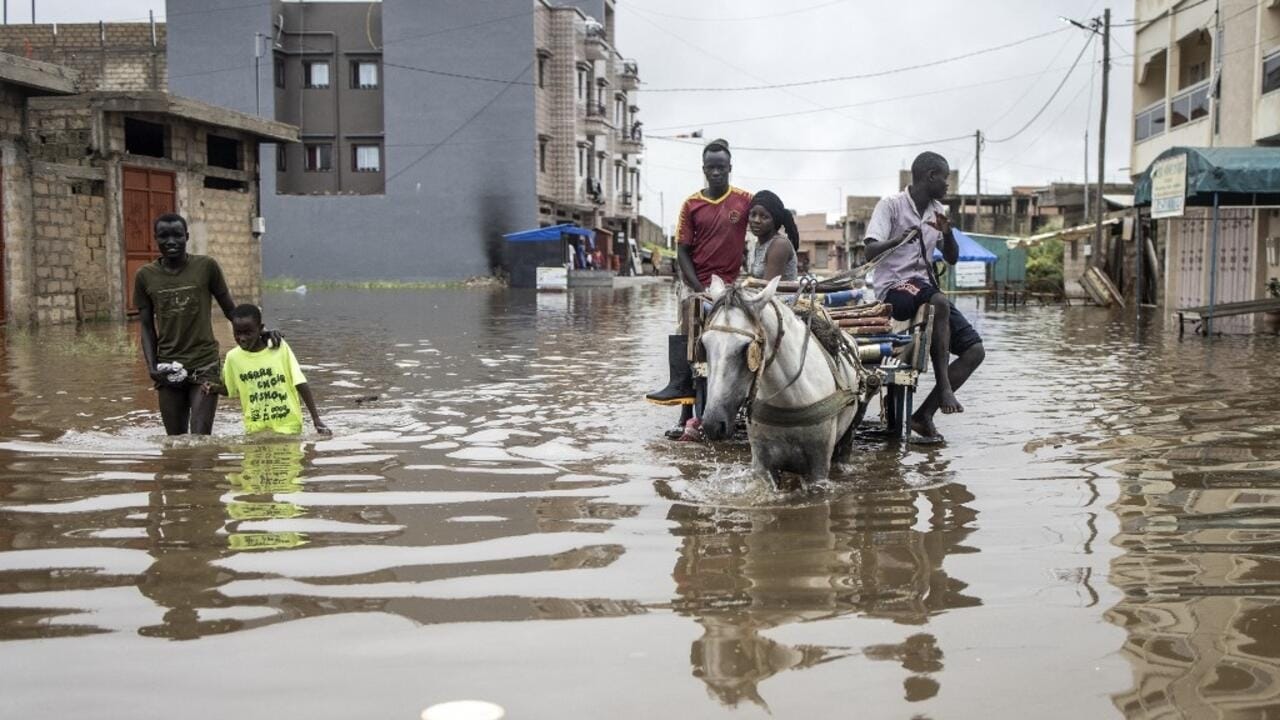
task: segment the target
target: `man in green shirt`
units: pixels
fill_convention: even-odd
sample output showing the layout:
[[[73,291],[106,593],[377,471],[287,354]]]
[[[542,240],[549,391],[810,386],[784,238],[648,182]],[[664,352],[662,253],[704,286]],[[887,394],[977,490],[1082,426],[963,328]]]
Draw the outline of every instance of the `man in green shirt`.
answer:
[[[135,275],[134,299],[141,324],[141,342],[144,361],[157,390],[160,411],[167,435],[211,434],[218,397],[202,392],[203,382],[220,378],[220,354],[211,323],[211,297],[228,318],[236,306],[218,263],[211,257],[187,254],[188,222],[180,215],[167,212],[154,221],[154,237],[161,255],[157,260],[140,268]],[[273,345],[278,344],[278,334],[272,332]]]

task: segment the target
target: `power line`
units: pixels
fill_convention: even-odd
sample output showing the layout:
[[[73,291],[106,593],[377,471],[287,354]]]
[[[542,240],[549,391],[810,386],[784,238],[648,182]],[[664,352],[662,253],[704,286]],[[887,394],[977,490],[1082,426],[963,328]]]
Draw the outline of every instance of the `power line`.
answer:
[[[759,76],[746,69],[737,66],[728,60],[713,53],[676,33],[670,31],[657,23],[642,15],[633,15],[638,19],[652,26],[667,37],[675,38],[697,52],[715,60],[748,76],[760,80]],[[883,127],[865,119],[853,116],[839,111],[834,111],[843,117],[893,135],[908,137],[914,139],[890,128]],[[820,103],[788,88],[780,88],[783,92],[808,104],[820,107]],[[624,9],[631,6],[623,5]]]
[[[1006,142],[1015,138],[1028,129],[1043,113],[1058,95],[1077,66],[1080,60],[1092,44],[1094,36],[1090,35],[1077,57],[1059,84],[1044,104],[1019,130],[1008,136],[998,139],[988,139],[987,141],[995,144]]]
[[[406,70],[453,78],[501,84],[508,86],[514,85],[533,86],[537,84],[531,81],[519,82],[497,78],[445,71],[384,61],[383,65],[387,67],[393,67]]]
[[[455,136],[468,126],[499,99],[511,86],[517,83],[518,79],[530,70],[534,66],[534,61],[530,61],[521,71],[511,78],[507,85],[502,88],[490,99],[447,135],[443,139],[439,144],[429,148],[412,161],[395,173],[385,179],[388,184],[415,166],[438,149],[446,144]]]
[[[1066,41],[1061,45],[1044,69],[1037,77],[1037,82],[1030,83],[1021,96],[1007,107],[1004,113],[994,120],[987,124],[991,127],[996,126],[1008,116],[1018,105],[1030,95],[1033,90],[1039,86],[1039,79],[1054,69],[1053,64],[1071,43],[1071,37],[1068,37]],[[1101,0],[1095,0],[1084,14],[1089,15]]]
[[[850,153],[938,144],[971,139],[971,135],[967,135],[927,140],[871,146],[840,148],[791,148],[748,146],[734,145],[731,150],[740,151],[774,152],[787,153]],[[702,142],[695,140],[687,140],[673,137],[655,136],[649,135],[648,139],[687,144],[702,145]]]
[[[696,87],[642,88],[644,92],[655,93],[690,92],[731,92],[782,89],[880,77],[940,65],[986,54],[1013,47],[1064,32],[1071,28],[1062,28],[1007,43],[933,61],[873,72],[794,82],[734,87]]]
[[[955,85],[934,90],[891,97],[880,98],[842,105],[820,107],[809,110],[794,111],[726,120],[711,120],[651,128],[650,132],[658,132],[710,125],[719,125],[796,116],[879,104],[942,94],[1002,83],[1033,76],[1043,75],[1045,71],[1038,73],[1030,73],[963,85]],[[1062,67],[1053,69],[1065,69],[1066,65]]]
[[[738,22],[785,17],[848,2],[850,0],[832,0],[832,1],[781,12],[753,16],[735,17],[698,17],[669,14],[645,8],[627,5],[631,9],[657,16],[672,19],[694,22]]]

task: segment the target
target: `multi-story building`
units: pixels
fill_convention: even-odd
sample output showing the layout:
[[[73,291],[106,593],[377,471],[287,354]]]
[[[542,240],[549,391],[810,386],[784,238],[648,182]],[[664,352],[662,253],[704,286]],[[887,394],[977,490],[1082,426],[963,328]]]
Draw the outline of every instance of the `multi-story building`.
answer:
[[[1139,176],[1163,150],[1176,146],[1198,147],[1268,145],[1280,144],[1280,4],[1250,0],[1225,0],[1206,4],[1195,0],[1136,0],[1133,76],[1133,139],[1129,172]]]
[[[805,272],[828,275],[847,269],[843,227],[839,224],[829,224],[825,213],[811,213],[795,216],[795,223],[800,236],[798,255],[799,267]]]
[[[611,231],[614,238],[634,237],[639,198],[641,139],[635,96],[639,83],[638,66],[614,49],[614,0],[458,0],[313,3],[276,0],[168,0],[168,72],[171,91],[293,124],[301,129],[302,144],[263,149],[263,209],[273,240],[263,248],[265,273],[309,278],[434,279],[487,274],[503,267],[502,233],[565,222]]]
[[[1274,1],[1230,0],[1208,3],[1191,0],[1136,0],[1133,78],[1133,138],[1129,172],[1142,176],[1161,153],[1176,147],[1239,147],[1280,145],[1280,4]],[[1187,207],[1181,216],[1155,222],[1154,244],[1164,263],[1159,270],[1166,310],[1264,298],[1268,278],[1280,276],[1280,253],[1267,251],[1280,245],[1280,213],[1273,208],[1239,205],[1221,210],[1217,239],[1210,208]],[[1221,332],[1248,332],[1262,319],[1242,316],[1215,321],[1212,329]]]

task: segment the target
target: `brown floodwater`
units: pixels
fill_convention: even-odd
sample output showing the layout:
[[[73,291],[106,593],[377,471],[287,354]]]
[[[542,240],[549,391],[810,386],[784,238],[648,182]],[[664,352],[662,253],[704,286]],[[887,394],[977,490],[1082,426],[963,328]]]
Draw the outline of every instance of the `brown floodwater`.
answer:
[[[1179,338],[1153,318],[1080,307],[984,308],[970,298],[960,303],[987,341],[988,361],[960,394],[968,412],[939,420],[950,442],[941,448],[864,442],[848,472],[808,496],[777,496],[749,477],[746,445],[698,446],[659,440],[674,411],[645,404],[641,394],[665,381],[665,339],[676,302],[668,285],[550,295],[494,290],[276,293],[265,298],[268,324],[282,329],[299,356],[335,437],[268,442],[241,436],[237,408],[225,400],[211,439],[167,442],[130,333],[113,326],[6,333],[0,366],[0,718],[413,718],[433,703],[475,698],[502,705],[510,718],[1001,717],[1280,718],[1280,345],[1275,338]]]

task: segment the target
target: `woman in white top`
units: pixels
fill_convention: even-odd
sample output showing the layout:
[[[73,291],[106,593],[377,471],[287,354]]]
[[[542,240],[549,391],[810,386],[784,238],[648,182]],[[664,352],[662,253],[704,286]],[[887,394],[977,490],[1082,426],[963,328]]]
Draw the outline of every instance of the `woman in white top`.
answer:
[[[754,195],[749,206],[748,225],[757,242],[748,263],[748,270],[751,277],[768,280],[778,277],[785,281],[794,281],[798,277],[796,252],[799,245],[799,235],[793,217],[776,194],[764,189]],[[785,227],[786,234],[778,232]]]

